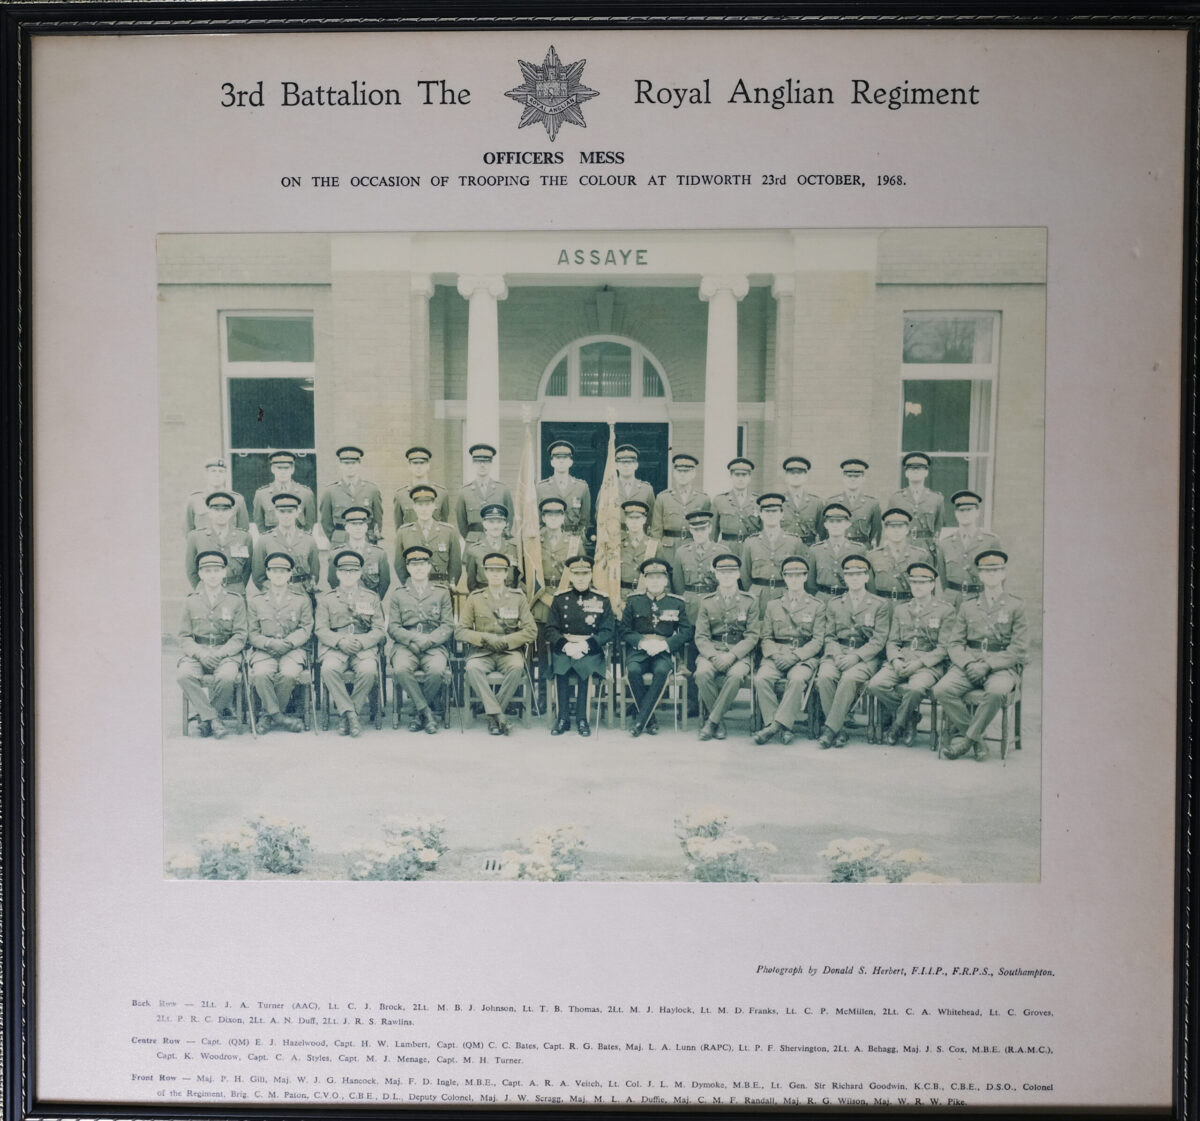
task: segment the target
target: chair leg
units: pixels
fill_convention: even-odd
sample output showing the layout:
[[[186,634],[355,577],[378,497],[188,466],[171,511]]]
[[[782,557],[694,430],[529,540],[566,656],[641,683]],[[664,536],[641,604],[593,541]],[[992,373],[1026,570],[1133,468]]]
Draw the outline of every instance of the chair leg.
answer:
[[[1000,750],[1001,761],[1005,761],[1008,739],[1009,711],[1009,706],[1007,702],[1002,706],[1001,725]]]

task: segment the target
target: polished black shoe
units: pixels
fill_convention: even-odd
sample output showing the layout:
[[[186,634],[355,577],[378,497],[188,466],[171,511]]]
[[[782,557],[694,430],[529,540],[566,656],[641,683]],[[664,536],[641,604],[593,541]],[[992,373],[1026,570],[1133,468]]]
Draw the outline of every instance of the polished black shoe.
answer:
[[[432,710],[427,708],[423,712],[422,717],[425,732],[430,735],[438,734],[439,720],[436,714]]]
[[[951,742],[950,746],[944,748],[942,752],[943,757],[948,760],[956,760],[967,754],[972,748],[974,742],[964,737],[955,737]]]
[[[825,726],[822,731],[818,740],[819,747],[824,750],[833,747],[838,733],[828,726]]]
[[[791,729],[781,725],[778,738],[781,744],[785,746],[789,746],[794,742],[795,734]]]
[[[570,721],[565,717],[559,717],[556,721],[551,730],[552,736],[558,736],[567,732],[570,727]]]
[[[843,748],[848,743],[849,735],[845,730],[841,730],[836,733],[833,745],[836,748]]]
[[[902,736],[902,741],[906,747],[910,747],[914,746],[920,720],[920,714],[916,713],[910,721]]]
[[[633,723],[631,730],[631,738],[637,738],[641,736],[645,730],[645,726],[640,720]]]
[[[710,722],[706,721],[701,728],[698,735],[699,740],[703,742],[713,739],[716,732],[716,726]]]
[[[905,731],[899,723],[893,722],[886,731],[883,736],[883,742],[890,746],[896,745]]]
[[[589,737],[591,734],[591,728],[589,723],[586,719],[582,719],[577,722],[577,730],[579,735],[583,737]]]
[[[727,736],[727,731],[723,721],[716,723],[714,734],[715,738],[719,741],[725,740]]]
[[[781,728],[778,724],[773,722],[768,724],[753,735],[753,742],[758,745],[764,745],[770,742]]]
[[[423,726],[422,712],[418,710],[413,713],[408,725],[408,731],[413,732],[419,732]]]
[[[507,736],[510,734],[511,726],[509,722],[502,716],[497,716],[497,722],[500,735]]]
[[[294,716],[282,714],[274,714],[274,724],[286,731],[293,733],[298,733],[304,730],[304,722],[299,718]]]
[[[230,733],[221,718],[215,718],[210,722],[211,730],[211,736],[216,739],[225,739]]]
[[[493,736],[499,736],[504,734],[501,725],[501,721],[499,717],[490,713],[487,717],[487,729],[489,734]]]
[[[352,711],[346,714],[347,734],[351,737],[356,738],[361,736],[363,729],[357,712]]]
[[[988,744],[984,741],[974,741],[975,758],[977,762],[985,762],[990,756],[991,752]]]
[[[659,726],[655,716],[651,716],[647,723],[646,721],[645,730],[647,734],[653,736],[658,734],[659,730]]]
[[[197,735],[202,738],[206,738],[211,736],[211,726],[210,722],[202,719],[197,719],[196,722]]]

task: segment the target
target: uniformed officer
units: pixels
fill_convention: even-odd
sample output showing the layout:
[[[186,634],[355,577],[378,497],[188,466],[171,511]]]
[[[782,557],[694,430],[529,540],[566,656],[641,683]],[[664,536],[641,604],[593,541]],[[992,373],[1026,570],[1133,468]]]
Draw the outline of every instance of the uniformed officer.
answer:
[[[749,536],[761,530],[761,521],[758,515],[757,496],[750,491],[749,484],[754,465],[748,458],[739,457],[730,461],[727,465],[731,485],[729,490],[713,497],[711,507],[716,519],[715,538],[723,544],[740,546]]]
[[[906,507],[894,506],[885,511],[882,516],[882,533],[880,546],[867,554],[872,567],[872,578],[868,586],[877,595],[895,601],[905,601],[912,598],[907,577],[907,567],[918,560],[933,563],[933,557],[923,543],[911,540],[909,534],[913,516]]]
[[[980,762],[990,754],[984,737],[990,722],[1004,702],[1004,697],[1016,688],[1028,653],[1027,624],[1024,602],[1004,588],[1008,555],[1000,549],[984,549],[973,559],[984,589],[979,595],[960,603],[947,643],[951,666],[934,687],[933,694],[949,722],[964,733],[942,752],[947,759],[956,759],[973,751]],[[962,698],[968,691],[984,689],[985,695],[972,716]]]
[[[205,528],[208,524],[208,512],[206,502],[208,495],[215,491],[222,491],[234,494],[235,502],[232,523],[234,528],[245,531],[249,530],[249,520],[245,500],[242,495],[234,492],[228,484],[225,459],[215,457],[206,461],[204,466],[205,478],[205,486],[191,493],[186,506],[185,515],[185,535],[197,529]]]
[[[346,445],[337,449],[339,478],[325,488],[321,496],[319,510],[320,523],[331,546],[337,548],[344,544],[346,537],[344,518],[345,510],[352,506],[362,506],[369,510],[368,538],[376,543],[382,535],[383,517],[382,497],[378,485],[361,477],[361,466],[364,453],[358,446]]]
[[[645,533],[650,507],[641,498],[624,501],[621,507],[625,529],[622,535],[620,547],[622,593],[629,593],[638,588],[642,562],[656,556],[659,541]]]
[[[994,534],[978,527],[978,522],[982,499],[976,492],[962,489],[951,496],[958,527],[943,529],[937,544],[939,572],[948,596],[957,605],[964,599],[977,595],[984,589],[973,560],[982,550],[1002,550],[1000,539]]]
[[[551,656],[551,675],[555,678],[557,702],[557,718],[552,728],[552,736],[568,731],[573,704],[578,734],[585,737],[592,734],[587,715],[588,684],[592,676],[605,676],[609,645],[615,636],[616,622],[609,599],[592,585],[592,563],[586,556],[578,554],[568,558],[566,565],[570,586],[555,596],[546,627],[546,636]]]
[[[229,733],[220,716],[231,707],[240,666],[239,656],[246,643],[248,632],[246,606],[243,598],[223,587],[227,560],[220,550],[206,550],[196,557],[200,584],[185,600],[179,634],[181,653],[177,668],[177,679],[191,707],[198,715],[199,735],[222,739]],[[211,693],[207,695],[201,679],[205,674],[212,675]]]
[[[656,495],[648,533],[661,541],[658,556],[673,562],[675,551],[685,538],[686,514],[692,511],[710,511],[712,507],[709,496],[695,488],[695,475],[699,462],[694,455],[679,452],[672,457],[673,486]]]
[[[652,485],[648,481],[635,477],[639,464],[639,451],[634,445],[625,443],[616,447],[614,453],[617,477],[617,500],[623,505],[626,501],[636,500],[644,502],[648,511],[653,508],[655,496]],[[623,521],[622,528],[626,528]]]
[[[510,565],[506,578],[510,587],[516,587],[519,581],[519,554],[517,542],[505,535],[509,520],[507,508],[498,503],[484,506],[479,514],[484,530],[484,536],[478,541],[467,546],[464,556],[464,565],[468,592],[473,592],[487,586],[487,579],[484,570],[484,559],[490,553],[502,553],[509,557]]]
[[[185,551],[186,574],[193,589],[200,583],[196,560],[202,552],[218,550],[226,557],[227,565],[224,575],[225,588],[236,594],[245,596],[247,582],[251,575],[251,559],[252,545],[250,535],[244,530],[234,528],[231,523],[235,507],[235,496],[229,491],[215,491],[207,495],[208,525],[188,533]]]
[[[821,748],[842,747],[848,742],[848,734],[844,729],[845,720],[861,689],[878,669],[889,632],[891,613],[889,602],[865,590],[870,574],[870,563],[862,553],[852,553],[842,559],[842,574],[847,591],[826,603],[826,628],[824,652],[818,671],[816,686],[825,716],[823,729],[818,741]]]
[[[840,595],[847,589],[842,576],[842,562],[845,557],[858,551],[862,547],[847,538],[851,518],[850,509],[840,502],[832,502],[823,507],[822,522],[826,537],[813,545],[810,551],[810,568],[808,580],[808,591],[825,601],[832,597]]]
[[[361,718],[372,691],[378,683],[378,647],[385,641],[385,625],[382,607],[377,596],[359,584],[363,563],[362,555],[347,549],[336,553],[335,564],[338,570],[338,587],[318,596],[315,617],[315,627],[322,678],[340,719],[339,734],[357,737],[362,733]],[[345,675],[348,668],[353,674],[352,691],[347,689]]]
[[[785,497],[777,492],[769,492],[757,498],[762,526],[760,531],[747,538],[742,548],[742,581],[758,599],[761,613],[767,602],[783,594],[784,584],[782,562],[785,557],[794,554],[808,559],[809,551],[800,538],[784,531],[781,526]]]
[[[818,539],[822,513],[825,503],[820,497],[804,490],[811,466],[810,460],[804,456],[794,455],[786,458],[782,465],[786,482],[786,493],[781,525],[785,532],[800,537],[804,544],[811,547]]]
[[[487,586],[467,596],[455,633],[458,640],[475,648],[466,658],[465,675],[486,711],[489,735],[508,735],[510,728],[503,715],[525,672],[525,657],[521,648],[532,642],[536,635],[536,627],[525,596],[521,591],[504,586],[511,566],[509,556],[502,552],[491,552],[482,559]],[[504,674],[498,694],[493,694],[486,676],[494,671]]]
[[[891,718],[883,740],[894,745],[902,739],[908,746],[912,745],[919,720],[919,702],[945,671],[949,636],[955,613],[954,605],[935,595],[936,569],[931,561],[921,560],[908,564],[906,574],[912,599],[894,604],[886,650],[886,661],[866,686]]]
[[[257,722],[259,732],[269,731],[274,724],[290,732],[301,732],[304,726],[302,720],[286,712],[297,682],[307,663],[307,645],[313,632],[314,616],[311,598],[299,586],[291,583],[294,561],[288,552],[275,551],[265,557],[266,583],[262,594],[249,597],[247,604],[250,653],[250,676],[263,710]]]
[[[786,587],[784,594],[765,603],[761,640],[762,657],[754,679],[754,685],[764,726],[753,736],[755,744],[764,745],[777,735],[785,746],[793,741],[793,726],[802,713],[808,684],[816,672],[825,639],[825,604],[804,589],[810,565],[803,555],[792,555],[783,559],[781,568]],[[780,681],[784,683],[782,699],[777,699],[776,690]]]
[[[455,521],[466,545],[471,545],[483,537],[484,531],[480,514],[483,506],[498,504],[511,511],[515,509],[511,494],[507,487],[491,477],[496,449],[489,444],[478,443],[470,446],[469,451],[476,474],[476,478],[465,484],[457,497],[455,505]],[[512,523],[510,519],[506,529],[511,530]]]
[[[317,505],[314,493],[310,488],[294,480],[295,454],[285,450],[278,450],[268,454],[268,461],[274,481],[256,489],[253,501],[252,517],[259,533],[270,532],[277,523],[277,507],[272,499],[279,494],[284,493],[296,495],[299,501],[299,512],[295,523],[301,530],[311,533],[317,522]]]
[[[926,484],[931,464],[931,458],[924,452],[914,451],[903,455],[902,466],[908,485],[888,498],[887,506],[905,508],[912,515],[911,537],[917,544],[925,546],[931,550],[944,525],[944,495],[927,488]]]
[[[686,516],[690,539],[675,551],[672,566],[672,583],[674,591],[682,596],[686,602],[689,621],[694,625],[697,620],[701,598],[716,590],[717,583],[712,564],[717,555],[724,551],[712,538],[713,518],[711,511],[697,509]]]
[[[564,529],[566,511],[565,502],[559,497],[550,497],[542,500],[539,504],[542,526],[540,534],[543,580],[543,590],[534,604],[533,611],[538,623],[543,623],[549,618],[549,608],[557,592],[565,588],[565,565],[568,558],[582,551],[582,535],[566,533]]]
[[[695,679],[700,699],[709,714],[699,733],[700,740],[725,739],[724,713],[751,672],[750,658],[759,641],[761,623],[756,598],[738,587],[741,559],[734,553],[719,553],[712,564],[718,586],[716,592],[701,598],[694,641],[697,651]]]
[[[412,701],[414,708],[408,730],[435,734],[439,725],[435,713],[440,710],[449,662],[449,645],[454,633],[453,606],[449,590],[444,586],[431,583],[433,550],[424,545],[414,545],[405,550],[404,560],[408,577],[407,584],[393,586],[387,601],[387,632],[394,644],[391,663],[398,699],[402,691]],[[419,671],[425,675],[423,684],[415,676]]]
[[[659,730],[653,710],[663,693],[673,665],[674,656],[691,642],[695,630],[688,618],[686,606],[682,598],[669,592],[670,566],[662,558],[652,557],[643,561],[639,567],[645,590],[627,597],[619,629],[620,639],[627,649],[625,660],[626,676],[635,698],[638,713],[631,730],[634,738],[645,732],[653,736]],[[643,679],[647,671],[653,675],[648,687]]]
[[[559,497],[564,503],[566,512],[564,526],[567,533],[585,537],[591,518],[591,494],[586,482],[570,474],[574,459],[574,447],[569,441],[559,440],[551,444],[548,450],[553,473],[536,484],[535,491],[539,502],[548,497]]]
[[[431,565],[429,579],[433,584],[452,589],[458,584],[462,569],[462,555],[459,535],[456,527],[448,522],[435,519],[439,496],[432,484],[414,484],[408,492],[414,519],[399,526],[395,542],[395,564],[397,581],[404,582],[408,577],[405,556],[408,549],[415,545],[425,546],[431,553]]]
[[[870,468],[866,461],[858,458],[849,458],[840,463],[844,485],[844,490],[827,501],[840,503],[850,512],[851,520],[847,535],[851,540],[869,548],[878,544],[881,531],[881,511],[877,499],[864,491],[865,472]]]
[[[402,525],[415,522],[417,517],[412,496],[413,489],[418,486],[433,488],[435,497],[432,517],[439,522],[448,522],[450,517],[451,497],[446,486],[429,480],[431,468],[432,453],[424,446],[412,446],[405,453],[411,476],[411,482],[395,492],[393,504],[394,525],[398,531]]]
[[[319,551],[313,535],[298,528],[297,522],[302,508],[300,496],[287,492],[273,494],[271,501],[275,512],[276,524],[272,530],[259,536],[255,543],[252,566],[252,577],[257,589],[265,589],[267,582],[265,558],[270,552],[286,552],[292,559],[294,564],[289,581],[311,596],[315,596],[319,577]]]
[[[391,581],[391,571],[386,552],[382,547],[369,541],[367,536],[370,516],[370,510],[364,506],[350,506],[342,513],[347,536],[343,547],[351,550],[363,557],[363,566],[359,580],[360,585],[376,594],[382,601],[386,598]],[[331,557],[328,565],[327,580],[330,589],[338,587],[338,571]]]

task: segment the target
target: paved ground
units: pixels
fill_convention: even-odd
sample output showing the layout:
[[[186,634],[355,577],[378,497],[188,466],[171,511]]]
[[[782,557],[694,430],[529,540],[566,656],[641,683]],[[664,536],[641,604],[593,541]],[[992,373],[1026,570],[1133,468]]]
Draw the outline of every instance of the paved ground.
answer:
[[[165,851],[190,849],[199,835],[235,827],[261,812],[306,826],[317,855],[309,876],[345,879],[355,845],[382,838],[379,822],[391,815],[444,817],[449,850],[432,879],[495,879],[484,862],[539,827],[575,824],[587,840],[581,880],[673,880],[689,878],[672,822],[682,811],[712,805],[728,813],[733,830],[778,847],[758,865],[763,880],[811,881],[829,878],[820,852],[832,839],[866,836],[928,853],[930,872],[965,882],[1032,882],[1040,876],[1040,664],[1029,667],[1024,690],[1023,749],[1000,762],[997,751],[987,763],[940,760],[921,735],[915,748],[871,746],[860,735],[842,750],[821,751],[813,740],[756,747],[745,734],[746,698],[729,720],[730,739],[699,743],[693,722],[687,734],[671,731],[634,740],[625,732],[603,728],[585,740],[573,733],[553,738],[542,721],[507,738],[489,737],[481,723],[463,733],[456,726],[435,736],[369,727],[356,741],[330,732],[231,736],[222,741],[181,737],[173,652],[163,657]]]

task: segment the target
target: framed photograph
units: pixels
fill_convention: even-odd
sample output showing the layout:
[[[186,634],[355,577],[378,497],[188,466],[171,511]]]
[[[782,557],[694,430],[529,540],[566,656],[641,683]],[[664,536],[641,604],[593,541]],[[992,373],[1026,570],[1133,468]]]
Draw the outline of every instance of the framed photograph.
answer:
[[[4,658],[6,1105],[9,1117],[358,1115],[362,1110],[768,1112],[1114,1111],[1190,1117],[1191,643],[1195,20],[1190,14],[1076,19],[832,18],[813,9],[593,20],[407,15],[349,6],[83,5],[3,7],[11,245]]]

